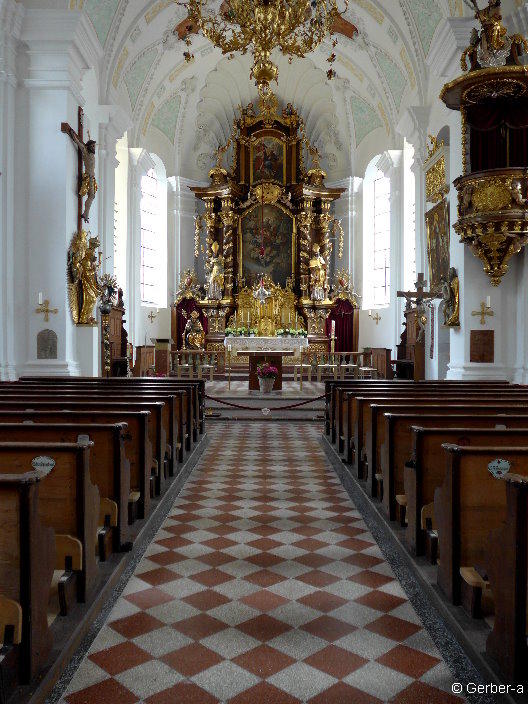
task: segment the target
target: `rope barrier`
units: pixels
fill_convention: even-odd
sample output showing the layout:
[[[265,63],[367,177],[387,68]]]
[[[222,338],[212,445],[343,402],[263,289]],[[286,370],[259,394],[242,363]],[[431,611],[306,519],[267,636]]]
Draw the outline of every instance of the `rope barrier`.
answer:
[[[274,408],[264,407],[260,408],[260,409],[264,415],[268,415],[272,411],[290,410],[301,406],[309,404],[322,399],[330,398],[330,394],[322,394],[322,395],[305,400],[297,403],[273,407]],[[250,410],[254,411],[259,409],[259,407],[242,405],[226,401],[220,398],[214,398],[204,393],[205,398],[214,402],[238,409],[243,410]]]

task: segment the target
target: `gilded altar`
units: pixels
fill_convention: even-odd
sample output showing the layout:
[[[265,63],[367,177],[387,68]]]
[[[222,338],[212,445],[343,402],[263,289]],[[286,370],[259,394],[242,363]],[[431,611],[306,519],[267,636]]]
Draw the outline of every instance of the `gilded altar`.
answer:
[[[209,172],[210,185],[190,187],[200,202],[201,213],[196,220],[194,256],[203,259],[205,279],[199,304],[207,321],[206,349],[219,349],[229,328],[263,337],[275,336],[284,330],[307,331],[310,343],[328,344],[326,321],[343,290],[332,289],[333,251],[342,257],[344,231],[332,212],[332,203],[340,197],[344,189],[325,186],[326,174],[320,165],[318,151],[309,143],[303,119],[291,103],[280,109],[275,95],[271,91],[260,97],[257,109],[252,103],[239,109],[228,142],[217,150],[217,163]],[[227,154],[232,154],[230,167],[223,164]],[[349,291],[351,304],[357,307],[353,292]]]

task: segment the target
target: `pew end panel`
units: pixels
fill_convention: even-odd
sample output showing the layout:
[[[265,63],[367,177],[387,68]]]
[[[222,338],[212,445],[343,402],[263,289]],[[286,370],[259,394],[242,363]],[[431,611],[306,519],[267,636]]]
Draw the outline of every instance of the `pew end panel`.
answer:
[[[492,631],[487,638],[486,650],[489,657],[497,663],[503,677],[508,681],[526,681],[528,669],[527,623],[528,526],[528,477],[512,474],[501,479],[506,484],[507,517],[503,525],[490,533],[487,569],[495,603],[495,617]]]

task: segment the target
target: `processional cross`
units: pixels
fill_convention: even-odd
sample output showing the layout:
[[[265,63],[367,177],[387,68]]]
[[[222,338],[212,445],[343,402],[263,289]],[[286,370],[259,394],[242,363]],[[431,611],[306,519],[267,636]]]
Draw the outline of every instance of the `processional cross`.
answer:
[[[80,105],[78,108],[78,128],[77,132],[66,122],[61,123],[61,132],[67,134],[77,147],[78,153],[78,198],[77,231],[80,232],[82,228],[82,220],[89,223],[89,213],[97,191],[97,185],[95,177],[95,160],[96,142],[89,137],[86,143],[84,141],[84,113]],[[86,195],[87,199],[83,209],[83,199]]]

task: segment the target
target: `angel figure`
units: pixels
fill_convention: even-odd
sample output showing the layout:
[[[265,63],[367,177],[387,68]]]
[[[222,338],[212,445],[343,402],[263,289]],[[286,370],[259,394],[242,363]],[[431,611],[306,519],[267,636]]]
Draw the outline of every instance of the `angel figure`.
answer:
[[[93,316],[94,307],[101,293],[101,287],[98,277],[98,271],[100,266],[101,254],[97,255],[96,251],[100,244],[99,240],[96,236],[87,240],[87,233],[83,230],[74,236],[68,254],[68,289],[70,306],[74,323],[77,324],[92,325],[96,322]]]

